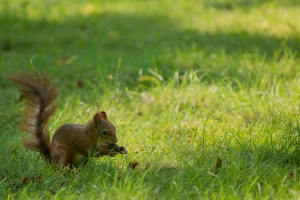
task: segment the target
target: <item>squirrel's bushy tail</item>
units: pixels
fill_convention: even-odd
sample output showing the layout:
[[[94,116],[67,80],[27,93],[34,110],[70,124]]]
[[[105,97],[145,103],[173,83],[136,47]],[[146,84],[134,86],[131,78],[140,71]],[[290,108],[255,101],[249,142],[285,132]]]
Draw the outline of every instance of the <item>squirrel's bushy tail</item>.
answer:
[[[27,149],[40,152],[44,157],[50,161],[50,147],[51,143],[50,138],[50,134],[47,125],[49,119],[54,113],[57,107],[53,102],[58,94],[55,86],[51,84],[50,79],[45,75],[40,76],[34,70],[33,73],[27,73],[25,72],[19,75],[7,76],[8,79],[13,81],[18,84],[18,89],[22,97],[26,99],[26,106],[25,111],[22,122],[20,126],[20,129],[29,133],[34,137],[27,139],[23,139],[23,146]]]

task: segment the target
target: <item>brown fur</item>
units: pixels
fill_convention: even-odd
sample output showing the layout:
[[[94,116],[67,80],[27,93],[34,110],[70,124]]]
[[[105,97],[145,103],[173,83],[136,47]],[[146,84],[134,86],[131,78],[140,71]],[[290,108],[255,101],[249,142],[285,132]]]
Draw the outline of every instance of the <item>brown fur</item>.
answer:
[[[50,140],[50,134],[47,125],[49,119],[54,113],[57,107],[53,102],[56,98],[58,94],[55,86],[51,84],[50,80],[46,75],[40,76],[34,71],[32,74],[28,73],[22,73],[21,75],[13,76],[7,76],[7,78],[17,83],[19,92],[26,100],[26,109],[20,129],[31,134],[33,136],[29,139],[23,140],[23,146],[27,149],[40,152],[49,162],[60,165],[67,166],[72,166],[78,164],[90,155],[93,156],[101,156],[105,155],[114,156],[119,152],[108,150],[108,143],[117,143],[118,139],[114,125],[110,123],[105,112],[103,111],[95,114],[93,118],[84,125],[67,123],[57,129],[52,139],[52,144]],[[120,148],[122,148],[126,150],[125,146]]]

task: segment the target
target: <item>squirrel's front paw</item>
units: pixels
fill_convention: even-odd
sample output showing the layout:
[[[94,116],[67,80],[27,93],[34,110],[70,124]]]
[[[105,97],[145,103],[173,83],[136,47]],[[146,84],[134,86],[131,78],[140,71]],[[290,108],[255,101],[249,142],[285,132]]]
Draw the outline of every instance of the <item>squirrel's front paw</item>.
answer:
[[[119,153],[122,154],[128,154],[128,151],[127,147],[123,146],[119,146]]]
[[[113,151],[113,152],[117,152],[121,154],[128,154],[128,152],[127,148],[123,146],[119,146],[116,144],[108,144],[107,150],[108,149],[109,149]]]

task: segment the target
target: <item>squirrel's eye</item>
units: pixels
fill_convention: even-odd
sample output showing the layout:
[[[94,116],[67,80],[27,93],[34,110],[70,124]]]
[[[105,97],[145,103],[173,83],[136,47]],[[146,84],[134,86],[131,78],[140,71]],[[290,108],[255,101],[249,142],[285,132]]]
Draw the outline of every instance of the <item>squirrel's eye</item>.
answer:
[[[100,132],[104,135],[107,135],[108,133],[109,132],[105,129],[104,129]]]

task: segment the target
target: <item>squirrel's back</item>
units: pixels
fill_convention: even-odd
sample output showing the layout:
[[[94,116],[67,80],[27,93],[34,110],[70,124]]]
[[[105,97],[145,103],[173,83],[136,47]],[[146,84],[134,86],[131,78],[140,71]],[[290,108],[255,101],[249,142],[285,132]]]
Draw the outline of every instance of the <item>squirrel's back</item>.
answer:
[[[8,79],[18,84],[18,89],[24,99],[26,99],[26,107],[22,122],[20,126],[20,129],[29,133],[33,136],[28,139],[23,139],[23,146],[30,150],[38,151],[46,158],[50,160],[50,149],[51,143],[49,131],[47,125],[49,119],[54,113],[57,107],[53,102],[58,94],[55,86],[51,84],[50,79],[45,75],[40,75],[33,71],[33,73],[27,73],[25,72],[19,75],[6,76]]]

